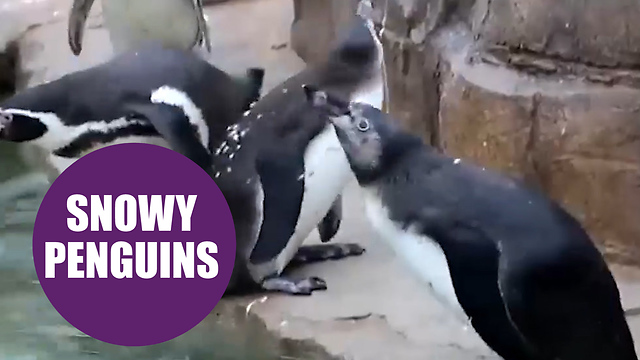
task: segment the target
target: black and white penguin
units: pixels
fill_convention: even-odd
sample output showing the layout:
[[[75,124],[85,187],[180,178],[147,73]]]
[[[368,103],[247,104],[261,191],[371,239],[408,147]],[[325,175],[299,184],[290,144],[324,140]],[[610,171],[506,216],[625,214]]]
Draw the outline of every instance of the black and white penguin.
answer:
[[[189,50],[198,45],[211,52],[211,45],[207,24],[204,14],[202,0],[102,0],[102,7],[104,20],[114,52],[118,54],[134,49],[149,41],[156,42],[167,47]],[[81,53],[84,30],[89,13],[95,0],[74,0],[70,13],[68,23],[68,43],[73,53],[77,56]]]
[[[218,69],[188,50],[169,49],[156,45],[145,45],[136,50],[119,55],[107,62],[89,69],[69,74],[51,82],[23,90],[0,103],[0,140],[35,145],[49,155],[49,163],[53,166],[52,177],[56,177],[81,156],[100,147],[127,142],[148,143],[168,147],[184,154],[209,171],[213,144],[226,135],[226,128],[237,120],[260,95],[265,69],[252,67],[244,75],[231,76]]]
[[[149,134],[159,133],[161,137],[151,137],[186,155],[212,175],[227,200],[234,219],[238,249],[234,273],[229,288],[231,293],[252,288],[296,294],[309,294],[313,291],[326,288],[324,281],[315,277],[293,279],[282,276],[284,269],[290,265],[362,254],[364,250],[355,244],[325,244],[303,247],[302,243],[315,227],[319,230],[322,241],[327,242],[337,233],[341,218],[341,193],[351,176],[349,166],[335,133],[326,116],[309,108],[301,85],[314,83],[331,88],[350,98],[365,97],[380,84],[382,50],[367,21],[357,17],[353,27],[341,40],[325,64],[307,69],[283,83],[257,102],[242,117],[238,110],[257,98],[259,72],[255,70],[242,87],[209,66],[204,66],[195,55],[175,50],[164,50],[167,54],[148,52],[127,53],[105,64],[26,91],[1,104],[0,139],[12,141],[29,141],[48,150],[55,156],[66,156],[72,161],[83,154],[78,148],[95,149],[94,142],[104,145],[120,142],[150,142]],[[126,137],[136,130],[139,117],[148,121],[145,135],[137,138]],[[100,84],[100,88],[92,89],[91,84]]]
[[[317,109],[332,114],[331,119],[363,194],[367,216],[373,228],[418,277],[427,283],[444,303],[467,320],[486,344],[505,360],[637,360],[633,341],[624,314],[617,285],[603,258],[577,220],[542,193],[528,188],[521,182],[445,155],[425,145],[420,138],[404,131],[387,115],[368,105],[346,101],[314,87],[307,87],[308,99]]]
[[[281,84],[262,97],[240,121],[229,128],[229,135],[214,152],[214,179],[221,188],[228,200],[235,220],[238,251],[233,282],[240,291],[256,285],[258,289],[305,295],[327,288],[324,280],[314,277],[295,279],[284,276],[283,272],[291,263],[300,264],[363,254],[364,250],[356,244],[323,244],[312,246],[302,245],[314,229],[318,229],[322,243],[329,242],[338,231],[342,216],[342,192],[352,177],[348,162],[326,114],[310,107],[303,88],[303,84],[314,84],[328,88],[348,98],[367,102],[376,107],[382,107],[382,47],[373,30],[371,22],[356,15],[351,26],[338,40],[326,61],[316,66],[310,66]]]

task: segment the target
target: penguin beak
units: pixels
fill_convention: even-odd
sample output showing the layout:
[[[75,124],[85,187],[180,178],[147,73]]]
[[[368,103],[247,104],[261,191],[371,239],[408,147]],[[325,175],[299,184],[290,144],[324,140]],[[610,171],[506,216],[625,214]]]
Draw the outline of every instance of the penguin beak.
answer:
[[[347,131],[351,128],[351,119],[349,116],[343,115],[345,116],[329,117],[330,122],[337,128],[342,131],[346,132]]]
[[[8,135],[8,128],[12,122],[13,118],[12,114],[1,111],[0,112],[0,140],[7,140],[8,138],[7,133]]]
[[[13,124],[13,114],[0,110],[0,140],[13,141],[13,138],[11,134],[11,128]]]
[[[41,138],[47,131],[47,127],[43,122],[36,118],[28,116],[19,115],[5,111],[0,110],[0,140],[19,143],[32,141]]]
[[[68,43],[74,55],[78,56],[82,50],[82,43],[85,25],[88,16],[95,0],[74,0],[69,16],[68,29]]]
[[[314,86],[305,84],[302,87],[308,102],[314,107],[326,109],[330,115],[328,117],[329,121],[336,127],[336,131],[346,132],[351,126],[351,119],[348,113],[343,115],[342,109],[336,107],[329,102],[330,95]]]

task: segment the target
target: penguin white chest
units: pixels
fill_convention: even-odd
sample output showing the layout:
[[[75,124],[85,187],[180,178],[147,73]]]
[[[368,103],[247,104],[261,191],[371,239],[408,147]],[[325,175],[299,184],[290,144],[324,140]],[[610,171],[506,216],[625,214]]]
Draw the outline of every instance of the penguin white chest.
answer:
[[[351,169],[345,154],[335,132],[333,125],[328,125],[323,131],[309,143],[304,156],[305,169],[304,174],[300,174],[300,181],[304,180],[305,188],[301,207],[295,231],[290,240],[278,259],[278,268],[283,269],[293,257],[304,241],[328,212],[337,196],[341,194],[352,177]]]
[[[135,47],[148,40],[156,40],[168,46],[186,49],[194,45],[198,35],[198,28],[197,13],[192,0],[103,0],[102,4],[105,24],[108,29],[112,45],[115,52],[119,53]]]
[[[404,265],[422,281],[429,285],[437,299],[454,312],[459,319],[465,321],[467,317],[459,302],[454,289],[447,260],[442,249],[433,239],[415,232],[410,229],[404,230],[389,218],[388,211],[380,199],[373,190],[363,189],[366,215],[379,239],[386,243],[400,259]]]

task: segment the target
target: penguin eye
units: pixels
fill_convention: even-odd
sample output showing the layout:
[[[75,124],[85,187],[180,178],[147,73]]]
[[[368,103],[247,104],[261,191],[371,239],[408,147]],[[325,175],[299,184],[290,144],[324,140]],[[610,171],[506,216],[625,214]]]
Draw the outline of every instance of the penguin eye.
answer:
[[[359,130],[362,132],[366,132],[370,127],[369,123],[366,119],[362,119],[358,121],[357,126],[358,130]]]

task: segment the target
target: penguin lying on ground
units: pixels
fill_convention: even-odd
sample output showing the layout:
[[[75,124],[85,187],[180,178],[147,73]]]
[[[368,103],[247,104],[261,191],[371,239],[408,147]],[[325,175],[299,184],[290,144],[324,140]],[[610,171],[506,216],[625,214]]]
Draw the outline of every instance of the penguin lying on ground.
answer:
[[[227,127],[235,122],[259,98],[265,69],[252,67],[244,76],[230,76],[189,51],[170,49],[155,45],[149,45],[120,55],[103,64],[64,76],[54,81],[24,90],[0,103],[0,140],[35,145],[49,154],[55,178],[81,156],[100,147],[123,142],[143,142],[169,147],[183,154],[210,171],[212,145],[225,136]],[[189,141],[194,139],[198,146],[191,146]],[[202,141],[206,147],[199,146]]]
[[[338,136],[364,195],[367,217],[377,233],[416,274],[430,286],[444,303],[468,320],[479,335],[504,360],[637,360],[633,342],[623,311],[616,283],[603,258],[579,223],[558,205],[541,193],[529,189],[518,181],[446,156],[427,146],[420,139],[401,130],[387,115],[367,105],[346,101],[313,87],[306,87],[307,98],[317,109],[330,114]]]
[[[185,50],[192,49],[198,44],[210,52],[211,48],[207,25],[204,15],[202,0],[103,0],[102,5],[104,20],[114,52],[118,54],[138,47],[149,41],[154,41],[165,46]],[[81,53],[85,24],[90,11],[95,0],[74,0],[69,16],[68,29],[68,43],[73,53],[77,56]]]
[[[295,279],[282,275],[287,266],[363,254],[364,249],[356,244],[327,244],[339,230],[342,214],[342,192],[352,177],[348,162],[333,129],[325,113],[316,111],[308,105],[302,85],[315,84],[332,90],[350,99],[368,99],[375,107],[381,107],[382,99],[368,96],[382,87],[382,48],[372,29],[372,23],[355,14],[351,27],[340,37],[326,60],[316,66],[311,66],[281,84],[262,97],[238,123],[230,127],[228,136],[214,152],[214,179],[227,197],[234,216],[238,250],[235,271],[232,282],[238,284],[237,291],[230,287],[229,293],[242,292],[246,289],[257,289],[307,295],[326,288],[324,280],[315,277]],[[316,227],[324,244],[312,246],[301,246]]]

